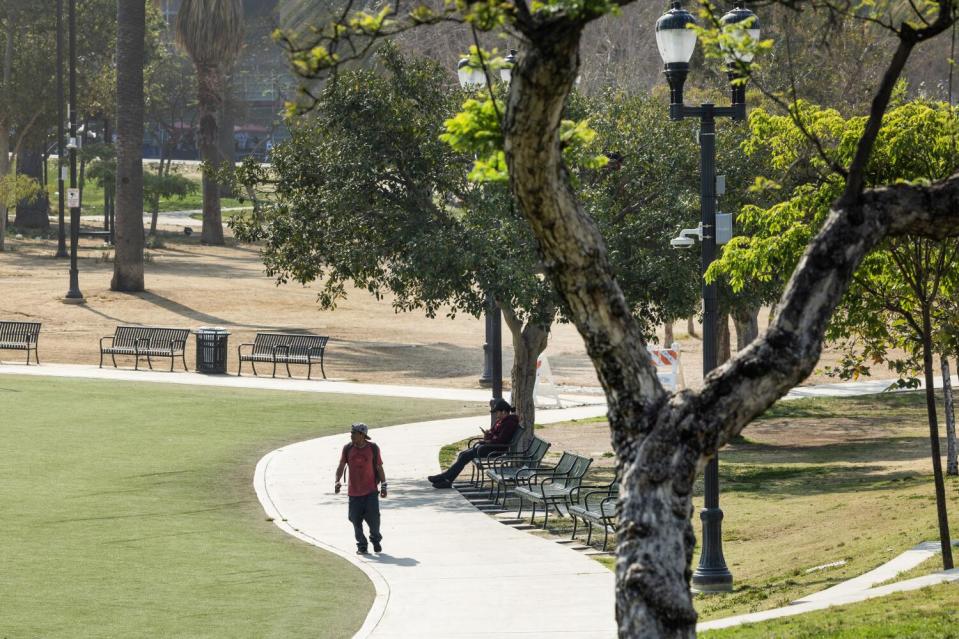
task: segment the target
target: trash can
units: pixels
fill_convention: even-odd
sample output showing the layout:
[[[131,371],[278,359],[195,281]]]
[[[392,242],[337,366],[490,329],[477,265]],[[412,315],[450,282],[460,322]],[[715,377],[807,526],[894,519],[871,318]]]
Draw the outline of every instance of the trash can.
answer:
[[[225,374],[227,370],[227,347],[229,334],[225,329],[217,327],[201,327],[195,331],[197,348],[196,357],[196,369],[198,373],[217,374]]]

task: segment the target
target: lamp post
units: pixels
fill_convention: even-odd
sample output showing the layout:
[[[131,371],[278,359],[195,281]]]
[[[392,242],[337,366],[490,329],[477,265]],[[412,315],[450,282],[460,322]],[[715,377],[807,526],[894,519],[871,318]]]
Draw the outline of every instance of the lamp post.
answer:
[[[717,185],[715,166],[715,120],[725,116],[737,122],[746,118],[745,88],[740,79],[740,66],[751,61],[752,55],[735,51],[727,51],[726,59],[732,97],[731,106],[717,106],[711,103],[704,103],[698,106],[686,106],[683,101],[683,88],[697,39],[696,32],[688,27],[696,22],[677,0],[656,23],[656,38],[670,90],[669,118],[674,121],[699,117],[700,125],[699,141],[700,145],[701,179],[700,187],[701,221],[700,229],[688,229],[671,243],[678,248],[692,246],[691,234],[701,238],[701,269],[703,276],[715,257],[717,241],[716,209]],[[705,470],[704,507],[700,514],[703,525],[702,551],[699,565],[692,577],[692,585],[697,591],[731,591],[733,579],[723,556],[721,527],[723,513],[719,506],[718,454],[708,464]],[[718,303],[716,286],[703,281],[702,290],[704,308],[703,331],[703,378],[717,366],[717,333]],[[721,18],[723,30],[739,38],[747,37],[754,41],[759,39],[759,24],[755,14],[744,8],[742,2],[736,2],[733,9]]]
[[[70,141],[67,146],[70,153],[70,190],[77,189],[77,169],[76,158],[78,145],[76,115],[76,99],[77,95],[76,76],[76,0],[70,0],[68,17],[69,25],[69,100],[68,109]],[[77,252],[79,237],[79,222],[80,210],[78,205],[70,207],[70,234],[71,238],[70,255],[69,290],[66,295],[66,301],[76,303],[83,303],[83,296],[79,288],[78,277]]]
[[[69,256],[66,247],[64,208],[65,204],[64,181],[64,117],[63,110],[64,94],[63,85],[63,39],[62,34],[63,0],[57,0],[56,27],[56,76],[58,121],[57,126],[57,151],[58,157],[57,166],[58,202],[58,245],[55,257],[60,258],[65,258]]]
[[[502,397],[502,319],[501,312],[492,294],[488,294],[485,318],[484,370],[479,382],[484,385],[490,384],[492,393],[492,402]],[[468,57],[458,61],[457,70],[458,80],[463,89],[476,89],[486,86],[487,78],[484,68],[472,66]],[[499,70],[500,81],[508,85],[511,78],[511,69],[516,60],[516,51],[512,49],[504,61],[508,64]]]

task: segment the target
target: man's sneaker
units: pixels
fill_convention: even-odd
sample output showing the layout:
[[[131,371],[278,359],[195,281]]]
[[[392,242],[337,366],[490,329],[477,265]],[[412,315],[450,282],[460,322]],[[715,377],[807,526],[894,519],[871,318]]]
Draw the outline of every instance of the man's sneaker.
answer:
[[[448,480],[440,478],[436,481],[432,482],[433,487],[437,489],[447,489],[452,488],[452,483]]]
[[[380,553],[382,551],[382,547],[380,543],[378,542],[373,542],[373,548],[374,552]]]
[[[365,555],[369,554],[367,548],[363,547],[365,548],[359,548],[356,550],[356,554],[359,555]]]
[[[432,483],[434,483],[438,481],[444,477],[441,475],[432,475],[427,477],[428,481]]]

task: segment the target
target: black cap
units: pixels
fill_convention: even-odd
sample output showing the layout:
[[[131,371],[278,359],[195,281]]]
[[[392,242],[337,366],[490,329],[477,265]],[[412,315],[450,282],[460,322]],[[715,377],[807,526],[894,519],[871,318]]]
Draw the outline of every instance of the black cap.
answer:
[[[504,411],[509,412],[513,412],[513,408],[505,399],[499,398],[491,401],[491,412]]]

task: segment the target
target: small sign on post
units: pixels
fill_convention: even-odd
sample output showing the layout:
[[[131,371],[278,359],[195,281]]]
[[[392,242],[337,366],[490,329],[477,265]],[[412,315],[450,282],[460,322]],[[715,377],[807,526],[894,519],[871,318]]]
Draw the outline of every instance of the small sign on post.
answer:
[[[80,208],[80,192],[79,188],[67,188],[67,208]]]

